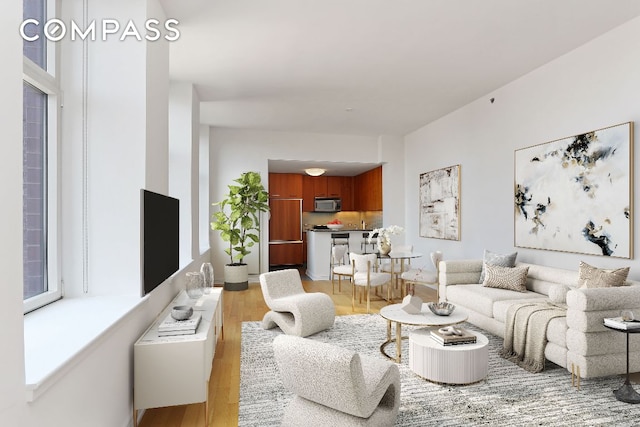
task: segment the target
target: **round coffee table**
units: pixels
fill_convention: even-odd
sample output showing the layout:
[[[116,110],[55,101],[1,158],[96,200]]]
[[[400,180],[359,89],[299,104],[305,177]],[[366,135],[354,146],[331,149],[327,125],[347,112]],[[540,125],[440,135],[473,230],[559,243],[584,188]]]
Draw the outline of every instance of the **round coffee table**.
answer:
[[[435,341],[431,336],[431,328],[422,328],[412,331],[409,335],[409,368],[419,376],[432,382],[448,384],[470,384],[483,380],[488,375],[488,338],[482,334],[470,330],[466,331],[476,336],[476,342],[471,344],[443,345]]]
[[[447,316],[439,316],[432,313],[425,302],[423,303],[420,314],[410,314],[403,310],[401,304],[394,304],[383,307],[378,314],[387,320],[387,339],[380,347],[381,353],[397,363],[401,363],[401,340],[408,337],[402,337],[402,333],[401,329],[403,324],[408,325],[419,326],[442,327],[461,323],[467,320],[468,316],[467,312],[457,307],[451,315]],[[396,342],[396,356],[395,358],[387,354],[385,350],[387,345],[393,342]],[[395,337],[391,337],[392,322],[396,323]]]

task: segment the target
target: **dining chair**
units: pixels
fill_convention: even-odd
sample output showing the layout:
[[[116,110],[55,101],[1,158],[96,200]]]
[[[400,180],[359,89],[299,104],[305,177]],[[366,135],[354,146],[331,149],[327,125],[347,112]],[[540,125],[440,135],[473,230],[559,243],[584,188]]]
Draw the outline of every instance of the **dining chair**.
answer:
[[[340,293],[341,291],[341,283],[343,277],[351,279],[352,277],[352,268],[349,262],[349,258],[348,245],[336,245],[331,248],[331,268],[330,273],[332,285],[332,293],[335,293],[335,277],[338,276],[338,287]]]
[[[385,261],[389,262],[381,262],[379,270],[388,273],[392,273],[395,289],[397,289],[400,285],[400,280],[401,276],[404,271],[404,259],[399,258],[395,259],[391,258]],[[409,253],[413,252],[413,245],[393,245],[391,252],[405,252]],[[401,296],[404,297],[404,292],[401,292]],[[406,261],[410,264],[410,259]],[[400,290],[404,289],[402,286]]]
[[[360,254],[350,253],[350,257],[352,268],[352,284],[352,310],[355,310],[355,303],[356,289],[361,288],[365,290],[367,303],[367,313],[370,313],[371,288],[377,289],[387,284],[387,298],[390,302],[392,298],[391,279],[391,273],[375,272],[374,267],[377,262],[377,254]],[[360,304],[362,301],[362,296],[360,293]]]
[[[404,289],[406,289],[406,294],[414,294],[415,290],[414,285],[421,285],[429,287],[434,287],[436,291],[436,302],[439,302],[439,262],[443,259],[443,255],[441,251],[435,251],[430,253],[430,256],[432,263],[435,268],[435,271],[430,270],[425,267],[421,268],[414,268],[404,272],[401,275],[402,284]]]

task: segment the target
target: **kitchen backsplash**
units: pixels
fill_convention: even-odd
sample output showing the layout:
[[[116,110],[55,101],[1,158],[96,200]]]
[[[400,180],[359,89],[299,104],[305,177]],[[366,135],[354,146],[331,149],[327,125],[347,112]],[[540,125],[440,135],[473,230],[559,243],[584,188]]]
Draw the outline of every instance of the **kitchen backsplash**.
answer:
[[[372,229],[381,227],[383,223],[383,213],[380,211],[365,211],[361,212],[355,211],[343,211],[345,212],[327,213],[303,212],[303,224],[305,230],[313,228],[314,225],[323,225],[335,219],[339,219],[345,226],[345,229],[362,229],[362,221],[365,221],[365,225],[366,229]]]

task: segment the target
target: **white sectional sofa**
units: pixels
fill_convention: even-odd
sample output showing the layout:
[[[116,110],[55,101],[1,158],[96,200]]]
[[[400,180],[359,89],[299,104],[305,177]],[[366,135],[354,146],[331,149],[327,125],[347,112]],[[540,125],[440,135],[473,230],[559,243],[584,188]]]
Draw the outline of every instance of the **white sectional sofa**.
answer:
[[[631,310],[640,319],[640,282],[627,281],[627,285],[619,287],[595,288],[582,289],[577,287],[579,275],[577,270],[568,270],[518,262],[515,266],[528,266],[526,292],[484,287],[479,281],[483,263],[482,259],[472,260],[442,260],[439,266],[439,298],[464,308],[469,312],[469,322],[493,334],[504,338],[507,308],[516,302],[549,301],[550,294],[556,303],[561,296],[566,296],[567,316],[550,320],[546,333],[548,342],[544,352],[546,359],[570,371],[574,370],[583,378],[626,373],[626,334],[608,329],[603,326],[603,317],[619,317],[622,309]],[[640,372],[640,335],[630,337],[630,372]]]

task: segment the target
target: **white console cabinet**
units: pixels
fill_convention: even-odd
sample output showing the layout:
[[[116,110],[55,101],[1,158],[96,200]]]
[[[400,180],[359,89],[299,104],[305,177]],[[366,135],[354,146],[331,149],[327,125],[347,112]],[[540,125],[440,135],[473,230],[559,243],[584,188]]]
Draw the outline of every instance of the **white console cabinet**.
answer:
[[[223,313],[222,288],[214,288],[212,292],[196,300],[189,299],[184,291],[179,293],[138,340],[134,345],[134,426],[137,426],[138,410],[143,409],[204,402],[205,422],[208,426],[208,386],[216,344],[219,337],[223,338]],[[202,318],[195,334],[163,337],[158,337],[158,326],[170,314],[172,307],[178,305],[192,305],[195,313],[201,314]]]

